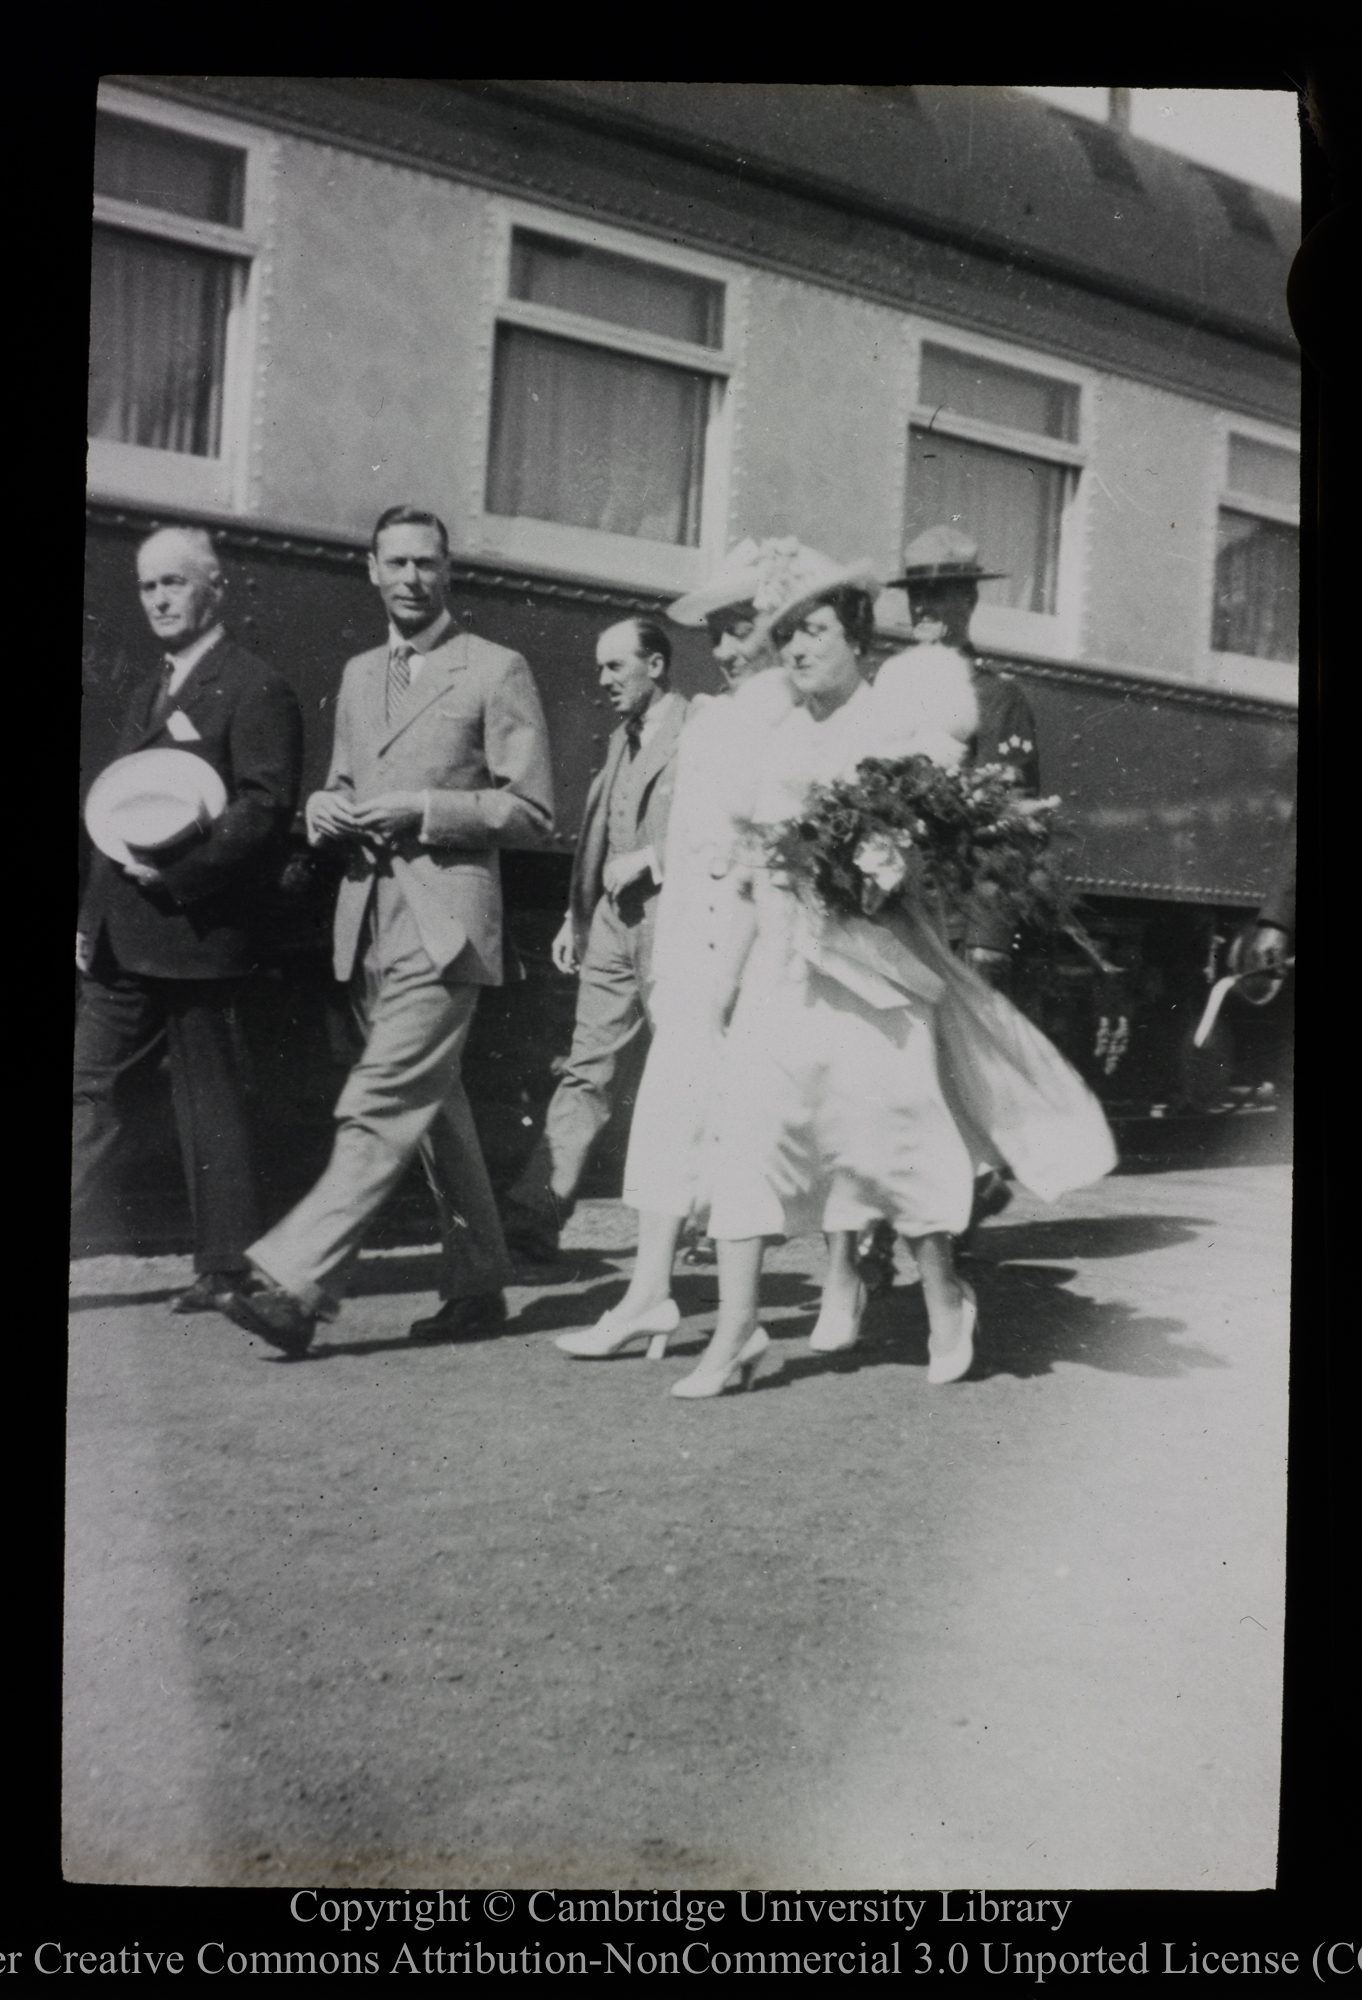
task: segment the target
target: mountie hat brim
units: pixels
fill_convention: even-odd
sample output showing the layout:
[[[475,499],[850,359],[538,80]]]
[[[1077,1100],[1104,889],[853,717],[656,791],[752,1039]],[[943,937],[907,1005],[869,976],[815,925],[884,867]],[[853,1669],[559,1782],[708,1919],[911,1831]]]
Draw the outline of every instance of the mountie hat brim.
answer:
[[[962,581],[978,583],[985,581],[1005,579],[1010,573],[988,571],[979,567],[946,563],[915,567],[888,581],[885,589],[902,589],[917,585]]]

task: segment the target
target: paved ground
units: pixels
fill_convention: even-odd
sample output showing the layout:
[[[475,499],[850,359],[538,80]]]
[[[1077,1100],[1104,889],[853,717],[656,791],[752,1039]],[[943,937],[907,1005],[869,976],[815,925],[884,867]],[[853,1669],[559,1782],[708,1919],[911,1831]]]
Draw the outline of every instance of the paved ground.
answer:
[[[599,1201],[578,1214],[576,1283],[512,1295],[517,1317],[503,1338],[452,1348],[408,1348],[404,1328],[430,1299],[431,1253],[387,1252],[365,1259],[361,1291],[304,1363],[284,1362],[221,1318],[172,1319],[164,1303],[188,1271],[179,1259],[88,1259],[74,1267],[70,1397],[65,1855],[72,1880],[174,1883],[800,1885],[1254,1888],[1273,1880],[1283,1587],[1290,1172],[1261,1165],[1123,1175],[1048,1210],[1020,1198],[982,1237],[980,1361],[967,1383],[929,1391],[921,1294],[906,1283],[874,1308],[857,1352],[825,1360],[807,1353],[819,1247],[792,1243],[771,1258],[768,1323],[778,1352],[752,1395],[684,1406],[665,1395],[713,1324],[713,1277],[679,1276],[685,1335],[666,1362],[569,1363],[550,1341],[618,1296],[632,1230],[627,1210]]]

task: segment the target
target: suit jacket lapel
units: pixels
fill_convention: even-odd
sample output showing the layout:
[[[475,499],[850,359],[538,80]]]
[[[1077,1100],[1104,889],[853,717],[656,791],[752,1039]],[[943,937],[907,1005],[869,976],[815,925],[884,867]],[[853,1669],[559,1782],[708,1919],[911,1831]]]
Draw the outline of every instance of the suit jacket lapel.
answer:
[[[227,641],[225,633],[195,664],[172,698],[171,711],[183,709],[216,682],[218,664]],[[164,731],[164,721],[153,726],[152,717],[160,689],[160,672],[153,679],[145,706],[140,709],[140,723],[133,749],[143,747]]]
[[[409,690],[406,703],[396,721],[390,724],[386,718],[386,687],[387,657],[386,652],[380,666],[382,683],[380,693],[384,719],[378,746],[380,754],[436,700],[447,691],[455,674],[467,665],[468,637],[467,632],[453,632],[448,639],[425,655],[420,675],[414,688]]]
[[[573,863],[570,900],[579,924],[585,927],[590,921],[593,907],[601,892],[601,879],[607,843],[609,797],[625,750],[626,736],[621,726],[610,736],[605,764],[592,781],[587,794],[578,844]]]
[[[120,740],[120,755],[130,754],[143,747],[159,732],[159,727],[152,727],[152,715],[160,692],[161,676],[159,670],[139,688],[129,708],[127,719]]]
[[[674,752],[686,711],[686,704],[678,695],[670,698],[669,709],[649,741],[639,752],[639,767],[635,776],[638,816],[642,819],[648,788]]]

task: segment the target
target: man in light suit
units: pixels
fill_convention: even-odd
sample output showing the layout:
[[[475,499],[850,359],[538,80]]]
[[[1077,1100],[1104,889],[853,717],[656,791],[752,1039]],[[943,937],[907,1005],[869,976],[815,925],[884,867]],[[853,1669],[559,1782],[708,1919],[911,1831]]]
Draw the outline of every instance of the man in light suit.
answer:
[[[611,1116],[611,1087],[620,1057],[648,1018],[654,914],[660,886],[680,734],[689,704],[670,687],[671,638],[658,623],[636,616],[609,628],[596,645],[600,683],[621,721],[610,740],[605,764],[589,790],[571,878],[568,911],[551,950],[555,964],[564,974],[579,973],[580,982],[572,1047],[541,1136],[524,1170],[505,1200],[507,1240],[513,1251],[535,1263],[550,1263],[557,1257],[559,1229],[570,1215],[594,1145]]]
[[[72,1208],[76,1234],[96,1222],[124,1139],[124,1084],[167,1048],[175,1115],[193,1222],[195,1282],[174,1304],[181,1313],[221,1308],[247,1271],[245,1247],[259,1227],[243,1086],[237,1005],[242,977],[254,968],[249,909],[293,812],[301,772],[302,724],[296,695],[281,675],[233,642],[221,622],[226,587],[210,535],[201,527],[174,527],[153,533],[137,550],[138,588],[145,616],[163,656],[156,672],[134,693],[118,743],[119,756],[154,747],[185,750],[212,765],[227,787],[227,807],[205,832],[151,863],[96,854],[78,919],[77,964],[82,975],[76,1028]]]
[[[499,1219],[460,1073],[479,989],[504,978],[499,849],[538,847],[553,830],[548,734],[535,685],[523,657],[456,628],[447,609],[448,537],[438,517],[413,507],[394,507],[379,517],[368,567],[390,618],[388,642],[349,661],[341,684],[329,781],[307,804],[309,838],[345,844],[349,859],[334,918],[334,973],[347,982],[366,1043],[336,1106],[337,1133],[330,1162],[311,1193],[247,1253],[262,1282],[234,1298],[232,1316],[290,1354],[306,1351],[318,1317],[332,1318],[366,1227],[420,1151],[439,1210],[443,1242],[439,1312],[411,1327],[413,1339],[449,1339],[494,1329],[506,1319],[502,1287],[509,1273]]]

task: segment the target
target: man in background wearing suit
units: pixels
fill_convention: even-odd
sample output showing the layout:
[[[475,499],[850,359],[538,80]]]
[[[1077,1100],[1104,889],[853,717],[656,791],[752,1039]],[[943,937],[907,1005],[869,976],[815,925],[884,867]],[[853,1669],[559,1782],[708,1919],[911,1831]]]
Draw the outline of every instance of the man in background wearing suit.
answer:
[[[481,987],[504,981],[499,849],[538,847],[552,832],[552,790],[547,730],[537,690],[522,656],[457,629],[446,606],[450,553],[444,524],[430,512],[403,505],[386,510],[375,527],[368,568],[390,620],[386,643],[351,660],[343,672],[328,785],[307,802],[308,833],[313,843],[341,843],[349,860],[334,916],[334,971],[350,984],[352,1005],[367,1041],[335,1107],[337,1130],[330,1162],[315,1187],[282,1222],[248,1251],[261,1283],[233,1299],[232,1316],[290,1354],[306,1351],[318,1317],[333,1318],[366,1227],[420,1152],[439,1211],[443,1243],[439,1310],[410,1329],[415,1339],[450,1339],[495,1329],[506,1317],[502,1288],[509,1274],[498,1215],[461,1075],[461,1060]]]
[[[137,550],[138,587],[145,615],[164,656],[158,672],[135,692],[118,742],[119,756],[152,747],[186,750],[210,763],[228,786],[227,808],[202,835],[153,866],[96,855],[78,920],[77,965],[82,974],[76,1027],[72,1206],[76,1228],[96,1213],[123,1141],[123,1086],[168,1046],[173,1102],[194,1227],[196,1280],[174,1306],[185,1313],[221,1307],[247,1270],[245,1247],[259,1227],[242,1082],[236,1009],[240,979],[254,967],[248,933],[251,898],[294,809],[301,764],[301,719],[295,693],[280,675],[229,639],[221,620],[225,584],[211,539],[202,527],[176,527],[154,533]]]
[[[680,735],[689,704],[670,687],[671,640],[660,624],[635,616],[609,628],[597,643],[598,678],[621,722],[610,738],[605,765],[589,789],[572,873],[567,914],[552,947],[553,962],[563,974],[578,973],[580,981],[572,1046],[540,1139],[505,1203],[507,1240],[512,1250],[533,1263],[554,1262],[561,1227],[571,1213],[594,1144],[611,1116],[611,1087],[620,1057],[648,1018],[653,930]]]

